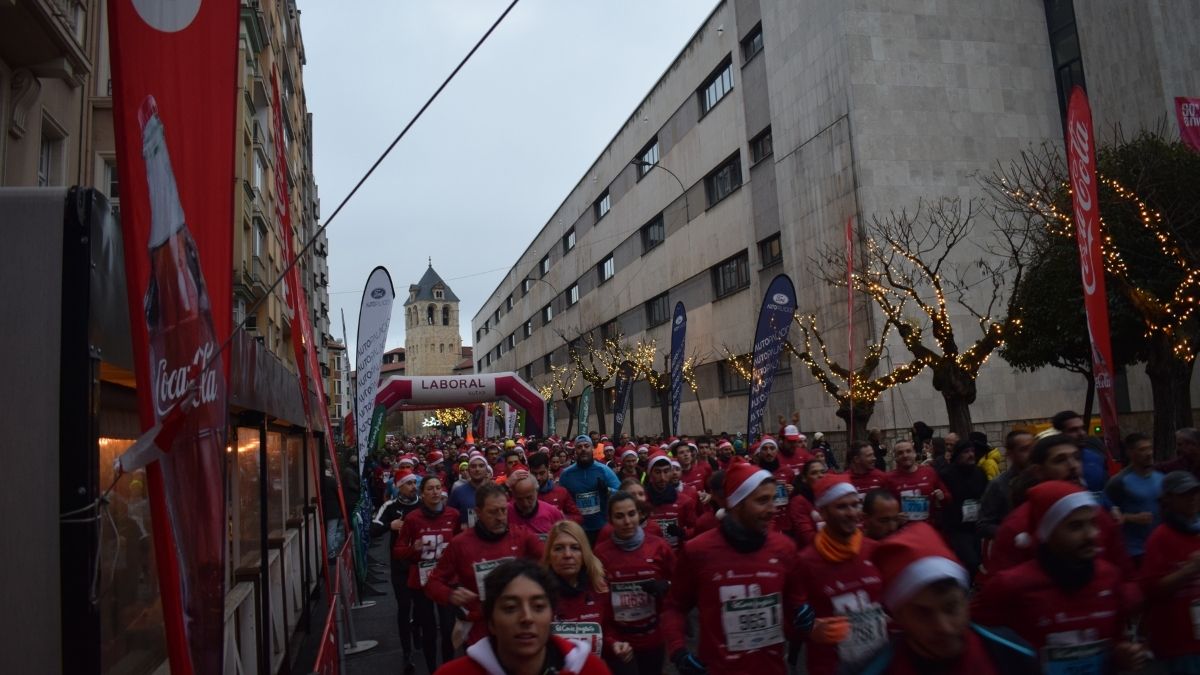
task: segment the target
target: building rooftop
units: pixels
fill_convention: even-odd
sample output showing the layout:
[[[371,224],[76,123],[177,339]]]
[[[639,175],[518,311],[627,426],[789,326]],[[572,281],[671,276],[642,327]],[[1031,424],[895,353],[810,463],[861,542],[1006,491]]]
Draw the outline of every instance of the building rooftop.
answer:
[[[417,284],[410,285],[408,300],[403,304],[407,306],[416,302],[427,301],[443,301],[458,302],[459,300],[448,286],[441,278],[433,268],[430,260],[429,266]],[[435,298],[435,290],[442,290],[442,298]]]

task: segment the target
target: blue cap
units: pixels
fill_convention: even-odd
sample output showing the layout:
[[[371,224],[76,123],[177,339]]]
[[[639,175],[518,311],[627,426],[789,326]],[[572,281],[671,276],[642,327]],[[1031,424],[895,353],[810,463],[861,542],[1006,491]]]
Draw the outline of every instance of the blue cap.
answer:
[[[591,437],[585,434],[581,434],[575,438],[575,443],[579,443],[584,442],[591,444],[592,442]]]

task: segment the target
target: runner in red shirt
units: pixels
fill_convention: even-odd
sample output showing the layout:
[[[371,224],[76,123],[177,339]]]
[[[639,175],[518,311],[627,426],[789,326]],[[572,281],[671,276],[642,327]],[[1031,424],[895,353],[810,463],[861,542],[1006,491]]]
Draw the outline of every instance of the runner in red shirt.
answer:
[[[556,483],[551,468],[551,458],[541,453],[530,456],[530,471],[538,482],[538,499],[557,507],[567,518],[576,522],[582,523],[582,516],[570,493],[564,488]]]
[[[477,520],[475,526],[454,537],[429,576],[425,591],[431,599],[440,604],[452,604],[465,610],[467,621],[471,622],[467,643],[471,644],[487,635],[487,627],[481,620],[482,582],[493,569],[506,560],[521,558],[536,560],[540,558],[543,550],[542,542],[533,534],[524,528],[510,528],[508,522],[508,498],[504,488],[487,482],[476,491]]]
[[[633,650],[637,675],[661,675],[665,654],[659,627],[661,603],[669,587],[675,564],[675,552],[660,538],[646,533],[641,526],[636,500],[626,492],[617,492],[609,500],[609,521],[613,529],[613,536],[597,545],[596,555],[603,565],[608,583],[613,613],[614,639],[629,643]]]
[[[814,457],[806,448],[807,437],[799,432],[798,428],[794,425],[788,425],[783,428],[779,458],[781,465],[793,469],[793,475],[787,482],[791,484],[795,477],[799,476],[804,465]]]
[[[579,524],[569,521],[560,521],[550,529],[542,562],[543,566],[554,575],[558,583],[559,596],[551,632],[564,639],[585,641],[589,643],[594,654],[615,665],[630,662],[633,656],[629,643],[616,639],[612,624],[612,609],[603,566],[593,554],[586,535]]]
[[[778,443],[768,435],[761,438],[754,451],[754,458],[757,465],[772,474],[775,480],[776,492],[774,499],[776,514],[774,522],[775,526],[780,532],[789,533],[792,528],[787,507],[794,488],[792,482],[795,476],[799,474],[800,469],[789,466],[784,466],[780,459]]]
[[[1141,587],[1147,600],[1143,626],[1149,637],[1149,644],[1156,657],[1166,662],[1171,673],[1197,672],[1200,667],[1200,518],[1200,483],[1190,471],[1175,471],[1163,478],[1162,521],[1148,538],[1141,571]]]
[[[708,478],[712,476],[713,470],[707,462],[696,462],[696,448],[691,442],[683,442],[676,449],[676,457],[680,464],[680,482],[702,493],[707,491]]]
[[[856,488],[861,496],[872,489],[886,487],[887,476],[875,467],[875,455],[873,447],[867,441],[856,441],[850,445],[846,455],[849,481]]]
[[[936,515],[941,506],[951,500],[949,492],[933,467],[917,465],[915,448],[912,442],[900,439],[893,447],[896,469],[887,475],[887,487],[900,501],[901,510],[908,522],[927,521],[936,526]]]
[[[915,523],[876,545],[872,558],[884,579],[883,602],[892,619],[894,629],[890,642],[878,651],[858,672],[914,675],[932,673],[968,673],[972,675],[1034,675],[1041,672],[1035,653],[1010,631],[981,628],[970,623],[967,593],[970,577],[935,530],[928,523]]]
[[[796,574],[795,545],[790,539],[770,528],[774,515],[775,481],[769,472],[736,460],[727,471],[725,485],[728,507],[719,527],[683,544],[663,616],[663,632],[668,651],[679,675],[724,674],[784,675],[787,671],[784,657],[787,625],[804,625],[806,616],[803,589]],[[684,627],[688,613],[695,607],[699,613],[699,656],[687,650]]]
[[[733,458],[734,454],[734,445],[727,439],[722,439],[716,446],[716,454],[717,468],[721,470],[728,469]]]
[[[446,507],[442,481],[433,476],[428,476],[422,481],[420,491],[420,506],[405,517],[392,552],[393,558],[410,561],[407,586],[414,591],[414,620],[422,627],[421,646],[429,673],[437,668],[438,638],[442,640],[440,652],[443,663],[453,658],[452,632],[455,620],[453,607],[445,604],[436,604],[423,592],[430,574],[449,543],[461,530],[459,514],[455,509]]]
[[[1135,585],[1125,583],[1121,571],[1095,556],[1098,530],[1094,520],[1099,507],[1093,496],[1078,485],[1062,481],[1049,481],[1031,488],[1028,493],[1030,529],[1035,532],[1039,545],[1037,558],[994,575],[971,605],[974,618],[983,625],[1010,627],[1038,651],[1046,673],[1100,673],[1138,669],[1148,659],[1144,647],[1124,640],[1125,624],[1140,599]]]
[[[815,617],[812,630],[801,636],[808,641],[807,662],[809,675],[832,675],[840,668],[863,662],[887,641],[887,620],[881,605],[882,581],[878,570],[870,559],[875,543],[864,536],[859,526],[861,515],[861,500],[857,491],[844,474],[827,474],[817,483],[815,504],[826,524],[815,537],[811,546],[799,552],[797,570]]]
[[[814,458],[806,464],[788,505],[789,519],[792,526],[791,533],[801,551],[809,545],[823,524],[814,504],[815,496],[813,491],[817,482],[827,473],[827,467],[822,460]]]
[[[650,457],[648,463],[649,478],[646,484],[645,489],[650,507],[649,519],[654,521],[662,532],[667,543],[677,549],[684,540],[688,538],[695,523],[697,508],[691,498],[681,493],[671,482],[673,470],[668,456],[660,450],[656,450]]]

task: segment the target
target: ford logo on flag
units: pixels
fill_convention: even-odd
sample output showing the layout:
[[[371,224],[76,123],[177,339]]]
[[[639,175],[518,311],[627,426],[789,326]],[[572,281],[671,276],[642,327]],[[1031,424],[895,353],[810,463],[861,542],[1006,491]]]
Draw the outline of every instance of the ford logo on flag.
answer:
[[[384,297],[387,291],[381,288],[377,288],[373,290],[372,289],[371,294],[372,298],[376,299],[380,299]]]
[[[787,295],[782,293],[778,293],[773,296],[773,301],[778,304],[785,304],[789,302],[789,299]]]
[[[677,317],[676,316],[675,325],[681,325],[684,319],[685,318],[681,315]]]

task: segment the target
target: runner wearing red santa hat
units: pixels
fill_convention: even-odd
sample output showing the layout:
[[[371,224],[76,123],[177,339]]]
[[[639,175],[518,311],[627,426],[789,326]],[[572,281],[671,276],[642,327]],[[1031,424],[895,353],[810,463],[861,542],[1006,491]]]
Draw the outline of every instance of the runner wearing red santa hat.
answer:
[[[672,484],[673,472],[670,458],[659,449],[650,455],[648,462],[648,479],[645,485],[650,512],[649,519],[654,521],[662,532],[665,540],[673,548],[677,549],[690,534],[697,516],[697,507],[694,501]]]
[[[794,542],[773,529],[775,482],[771,473],[739,460],[732,462],[726,473],[725,490],[728,512],[718,526],[682,546],[662,620],[667,651],[680,675],[751,673],[758,675],[783,675],[787,670],[784,660],[785,634],[787,624],[805,626],[810,613],[805,612],[803,589],[797,577]],[[694,655],[687,649],[684,628],[688,612],[695,607],[699,615],[699,655]]]
[[[969,575],[935,530],[926,523],[914,523],[878,543],[872,556],[884,582],[883,602],[892,618],[892,638],[865,663],[853,669],[864,675],[914,675],[930,673],[968,673],[972,675],[1034,675],[1041,672],[1034,650],[1007,629],[986,629],[970,623],[967,594]]]
[[[1122,572],[1109,562],[1097,558],[1098,529],[1095,520],[1099,507],[1093,496],[1076,483],[1049,480],[1028,490],[1028,528],[1037,540],[1036,558],[1004,571],[991,578],[972,602],[972,615],[983,626],[1008,626],[1038,650],[1045,673],[1105,673],[1139,668],[1148,657],[1144,647],[1124,640],[1125,624],[1141,600],[1135,585],[1125,583]]]
[[[839,665],[862,662],[887,640],[887,621],[880,603],[883,589],[879,571],[870,559],[875,543],[864,536],[859,526],[861,515],[861,500],[857,490],[845,474],[826,474],[815,484],[815,505],[826,525],[816,534],[811,545],[800,552],[797,559],[797,570],[815,617],[812,629],[801,636],[808,641],[807,663],[809,675],[826,675],[838,672]]]

